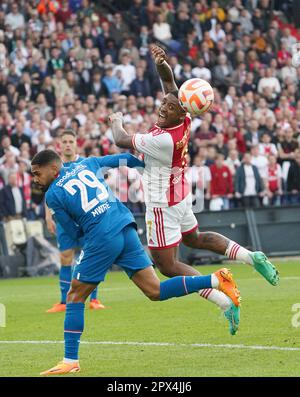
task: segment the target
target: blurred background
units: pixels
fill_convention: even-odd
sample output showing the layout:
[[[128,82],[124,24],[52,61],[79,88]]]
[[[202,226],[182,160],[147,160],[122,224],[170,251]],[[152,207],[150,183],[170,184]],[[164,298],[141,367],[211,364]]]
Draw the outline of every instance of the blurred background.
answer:
[[[59,260],[54,237],[45,228],[43,194],[33,183],[30,173],[30,160],[37,151],[49,148],[60,152],[59,137],[64,128],[71,128],[77,133],[78,153],[84,157],[119,153],[106,119],[111,111],[123,111],[125,127],[129,134],[144,133],[154,124],[163,94],[149,50],[149,44],[155,42],[166,50],[178,87],[188,78],[197,77],[209,81],[215,90],[215,102],[211,112],[193,119],[189,149],[189,168],[187,172],[195,202],[200,197],[204,202],[204,210],[197,214],[200,228],[218,231],[251,249],[262,249],[271,256],[300,255],[299,235],[300,231],[300,75],[297,45],[300,40],[300,2],[284,0],[184,1],[137,0],[91,1],[87,0],[35,1],[17,1],[2,0],[0,6],[0,266],[0,277],[46,274],[57,271]],[[144,204],[140,176],[136,171],[124,168],[107,173],[107,183],[136,216],[141,238],[145,245]],[[208,252],[197,252],[181,247],[180,256],[190,263],[208,263],[223,259]],[[252,165],[255,181],[249,191],[244,165]],[[128,188],[132,192],[128,200]]]

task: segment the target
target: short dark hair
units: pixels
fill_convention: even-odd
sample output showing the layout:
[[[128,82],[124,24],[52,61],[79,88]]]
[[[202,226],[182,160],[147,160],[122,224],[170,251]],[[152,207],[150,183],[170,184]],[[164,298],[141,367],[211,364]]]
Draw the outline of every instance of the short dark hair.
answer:
[[[72,129],[66,129],[60,134],[60,138],[61,137],[65,135],[70,135],[74,137],[75,138],[76,138],[76,134],[74,130]],[[77,120],[76,118],[75,120]]]
[[[61,158],[59,156],[55,151],[48,149],[38,152],[35,156],[34,156],[31,162],[31,165],[44,166],[48,165],[54,162],[61,162]]]

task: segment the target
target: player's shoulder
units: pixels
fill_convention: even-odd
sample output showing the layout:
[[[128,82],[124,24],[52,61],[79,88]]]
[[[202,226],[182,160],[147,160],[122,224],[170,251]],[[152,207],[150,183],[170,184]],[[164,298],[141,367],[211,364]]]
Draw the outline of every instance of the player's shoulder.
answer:
[[[164,135],[166,136],[170,134],[171,133],[167,130],[160,127],[156,125],[154,125],[149,131],[148,133],[152,136],[154,137],[158,137]]]
[[[84,167],[90,167],[96,164],[97,160],[98,159],[100,158],[95,156],[91,156],[87,158],[83,158],[83,160],[79,163]]]

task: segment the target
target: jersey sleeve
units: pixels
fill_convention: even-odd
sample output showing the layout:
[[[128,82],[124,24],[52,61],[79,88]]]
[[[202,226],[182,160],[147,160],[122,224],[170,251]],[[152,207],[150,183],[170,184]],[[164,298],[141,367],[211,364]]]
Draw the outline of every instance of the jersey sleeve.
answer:
[[[120,154],[113,155],[109,155],[102,157],[93,157],[93,161],[95,161],[98,167],[101,168],[117,168],[121,166],[126,166],[132,168],[144,168],[145,166],[144,162],[129,153],[122,153]]]
[[[58,222],[62,226],[65,231],[72,239],[76,240],[82,237],[82,231],[80,227],[79,227],[65,210],[59,200],[53,192],[46,193],[46,203],[52,216],[54,217],[55,222]]]
[[[146,154],[156,159],[162,159],[164,153],[170,149],[174,150],[173,149],[173,141],[171,135],[168,133],[163,133],[155,135],[151,133],[145,134],[138,134],[133,135],[132,141],[134,149],[141,153]]]

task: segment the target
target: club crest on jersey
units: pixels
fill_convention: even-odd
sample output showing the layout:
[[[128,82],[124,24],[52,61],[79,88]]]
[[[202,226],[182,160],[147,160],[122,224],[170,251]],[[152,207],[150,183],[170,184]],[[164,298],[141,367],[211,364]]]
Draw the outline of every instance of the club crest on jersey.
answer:
[[[189,140],[190,132],[190,128],[188,127],[185,132],[182,138],[179,142],[176,143],[176,148],[177,150],[181,149],[186,145],[188,140]]]
[[[182,140],[176,143],[176,148],[177,150],[182,149],[185,145],[187,141],[187,137],[185,136],[181,139]]]

